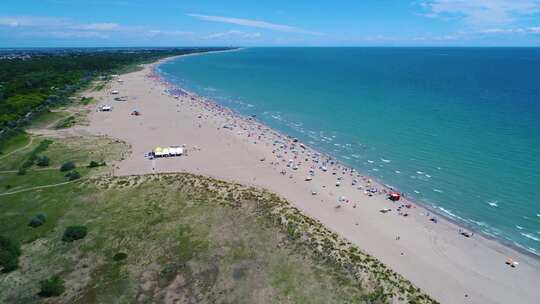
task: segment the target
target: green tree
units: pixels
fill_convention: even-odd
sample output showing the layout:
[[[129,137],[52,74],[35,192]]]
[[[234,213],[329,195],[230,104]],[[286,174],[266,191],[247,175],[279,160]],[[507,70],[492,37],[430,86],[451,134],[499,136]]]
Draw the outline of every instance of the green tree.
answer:
[[[36,164],[41,167],[44,167],[49,166],[49,158],[46,156],[37,156]]]
[[[20,244],[4,236],[0,236],[0,267],[2,268],[2,272],[10,272],[18,268],[18,260],[21,253]]]
[[[70,161],[66,162],[61,165],[60,171],[64,172],[67,171],[74,169],[76,167],[74,163]]]
[[[68,226],[65,230],[62,239],[65,242],[72,242],[76,240],[83,239],[87,234],[87,227],[85,226],[79,226],[75,225],[77,226]]]
[[[71,181],[81,178],[81,176],[79,172],[77,171],[70,171],[72,172],[68,172],[65,176],[69,181]]]
[[[42,225],[46,222],[46,215],[42,214],[38,214],[35,216],[29,221],[28,226],[35,228],[36,228]]]
[[[61,295],[65,290],[64,281],[61,277],[57,275],[54,275],[49,278],[40,282],[40,290],[39,295],[42,297],[53,297]]]

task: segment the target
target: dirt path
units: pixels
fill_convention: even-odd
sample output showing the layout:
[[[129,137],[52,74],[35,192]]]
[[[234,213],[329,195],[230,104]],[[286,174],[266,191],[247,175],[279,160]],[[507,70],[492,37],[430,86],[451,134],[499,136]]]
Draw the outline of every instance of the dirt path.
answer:
[[[59,167],[48,167],[46,168],[40,168],[32,170],[28,170],[28,172],[37,171],[43,171],[54,170],[58,170],[61,168]],[[0,174],[11,173],[16,173],[20,171],[18,170],[3,170],[5,171],[0,171]]]
[[[19,190],[11,192],[4,193],[0,194],[0,196],[6,196],[23,192],[41,189],[50,188],[64,185],[80,181],[83,179],[79,179],[77,180],[69,181],[60,183],[33,187]]]
[[[23,150],[27,148],[32,145],[33,141],[33,137],[31,135],[30,137],[30,141],[24,146],[20,148],[10,152],[4,155],[0,156],[0,160],[5,158],[13,154]]]

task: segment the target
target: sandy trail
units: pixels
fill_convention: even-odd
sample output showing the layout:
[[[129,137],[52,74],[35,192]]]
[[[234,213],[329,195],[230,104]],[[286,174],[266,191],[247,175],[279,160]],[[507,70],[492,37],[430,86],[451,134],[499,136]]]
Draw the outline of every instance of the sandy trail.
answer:
[[[370,187],[381,187],[335,165],[329,165],[327,173],[320,170],[312,160],[322,158],[309,149],[299,148],[299,144],[275,134],[257,123],[233,116],[189,96],[173,97],[165,93],[166,86],[149,77],[153,65],[148,65],[141,71],[120,76],[124,83],[113,82],[110,89],[120,91],[120,96],[128,96],[128,101],[115,102],[108,91],[89,93],[100,103],[114,106],[112,112],[93,112],[90,116],[90,125],[75,131],[109,136],[126,141],[132,146],[132,154],[117,165],[114,174],[120,175],[141,174],[156,172],[190,172],[267,189],[284,197],[308,215],[319,220],[332,230],[347,238],[368,253],[376,257],[442,303],[540,303],[540,260],[519,253],[512,249],[478,235],[466,238],[458,234],[459,226],[438,217],[437,224],[428,220],[434,216],[426,210],[413,204],[411,209],[402,208],[401,213],[408,213],[406,217],[398,214],[398,204],[388,201],[382,193],[369,196],[364,191]],[[142,156],[157,146],[183,145],[190,151],[187,156],[148,160]],[[517,268],[511,268],[504,263],[508,255],[521,262]],[[312,166],[316,167],[312,181],[304,181]],[[133,109],[139,109],[141,116],[129,115]],[[392,208],[391,212],[384,214],[379,211],[384,208]],[[337,177],[342,177],[340,187],[336,186]],[[338,202],[340,197],[345,197],[349,202]],[[287,167],[289,159],[293,160],[291,167]],[[360,179],[353,187],[353,179]]]
[[[33,143],[33,137],[30,137],[29,142],[24,146],[10,152],[1,156],[0,155],[0,160],[8,157],[9,156],[19,152],[26,149],[32,145]]]

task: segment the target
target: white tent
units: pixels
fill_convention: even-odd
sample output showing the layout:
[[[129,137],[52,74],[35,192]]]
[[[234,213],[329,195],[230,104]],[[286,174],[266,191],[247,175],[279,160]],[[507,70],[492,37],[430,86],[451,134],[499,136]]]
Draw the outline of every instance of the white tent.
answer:
[[[164,156],[163,150],[164,149],[160,147],[156,147],[154,150],[154,154],[157,158],[158,157]]]
[[[183,154],[183,148],[179,147],[170,147],[169,150],[170,155],[177,156],[179,156]]]
[[[178,146],[169,146],[171,147],[160,148],[162,147],[157,147],[153,150],[154,154],[156,157],[173,156],[179,156],[183,155],[183,148]]]

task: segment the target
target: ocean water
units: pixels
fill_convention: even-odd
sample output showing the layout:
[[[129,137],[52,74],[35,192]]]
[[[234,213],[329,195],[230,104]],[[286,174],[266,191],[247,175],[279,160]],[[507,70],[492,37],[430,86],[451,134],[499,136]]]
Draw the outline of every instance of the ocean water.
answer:
[[[240,51],[183,57],[161,65],[158,70],[169,81],[246,115],[256,115],[257,119],[286,134],[297,137],[315,148],[338,158],[344,163],[404,192],[418,202],[477,230],[482,231],[503,241],[540,255],[540,48],[248,48]]]

